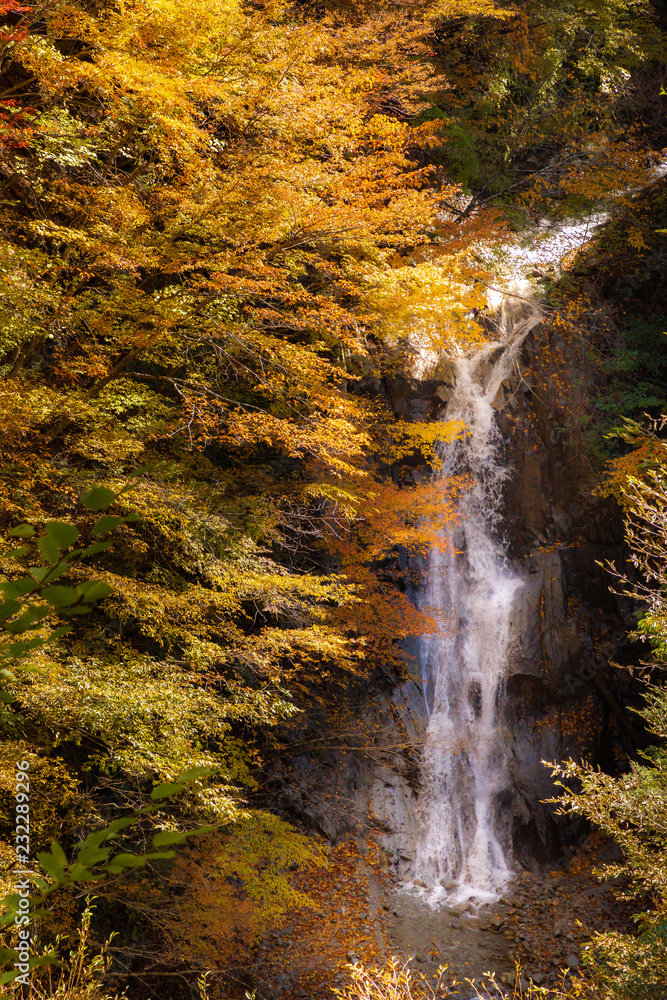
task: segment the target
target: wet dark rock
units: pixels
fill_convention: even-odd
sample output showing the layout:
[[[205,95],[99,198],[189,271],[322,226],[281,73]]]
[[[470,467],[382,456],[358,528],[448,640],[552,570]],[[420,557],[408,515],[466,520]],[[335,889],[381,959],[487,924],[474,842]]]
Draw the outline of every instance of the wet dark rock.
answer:
[[[620,540],[619,526],[605,503],[593,495],[589,465],[582,459],[580,447],[567,434],[554,432],[555,404],[540,391],[527,396],[517,389],[537,386],[533,375],[541,348],[538,329],[525,342],[520,374],[505,380],[498,417],[511,474],[506,487],[505,530],[512,564],[524,583],[516,614],[519,638],[514,648],[506,688],[506,723],[512,734],[511,751],[512,793],[509,805],[515,859],[524,866],[545,865],[560,857],[570,857],[585,837],[588,829],[580,818],[558,816],[554,807],[544,801],[558,793],[552,776],[542,762],[584,757],[608,767],[610,746],[616,741],[627,750],[627,733],[619,731],[623,682],[606,664],[625,635],[622,614],[609,590],[609,579],[598,564],[615,552]],[[369,809],[364,821],[380,833],[380,842],[387,852],[388,864],[401,878],[411,878],[413,847],[417,834],[416,809],[419,779],[418,751],[415,758],[374,759],[355,773],[356,787],[348,792],[359,812]],[[423,691],[417,665],[413,679],[376,699],[367,720],[382,728],[388,743],[419,745],[426,729],[428,690]],[[394,380],[387,383],[388,398],[399,418],[423,420],[436,402],[444,406],[450,395],[454,380],[450,362],[443,360],[428,380]],[[596,727],[582,727],[575,722],[584,704],[589,704],[589,717],[599,720]],[[405,560],[405,570],[421,573],[424,564]],[[585,373],[568,372],[573,381],[585,379]],[[412,470],[413,477],[429,470]]]

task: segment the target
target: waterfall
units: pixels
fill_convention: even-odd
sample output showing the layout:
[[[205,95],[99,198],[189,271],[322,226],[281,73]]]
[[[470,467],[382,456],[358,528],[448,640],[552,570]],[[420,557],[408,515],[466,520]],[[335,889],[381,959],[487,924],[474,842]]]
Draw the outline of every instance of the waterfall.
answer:
[[[512,610],[521,579],[508,564],[500,528],[503,485],[510,473],[505,461],[493,403],[502,383],[517,366],[521,343],[540,317],[538,310],[520,298],[503,300],[498,316],[499,338],[472,353],[450,358],[455,374],[454,390],[443,419],[460,421],[466,426],[462,438],[442,448],[442,477],[465,476],[469,484],[459,500],[459,520],[443,532],[445,544],[430,553],[421,607],[436,609],[447,623],[440,634],[420,639],[420,660],[429,721],[422,763],[422,782],[418,805],[420,831],[415,853],[414,880],[429,903],[486,902],[499,897],[511,876],[510,842],[510,794],[503,716],[504,683],[513,641]]]

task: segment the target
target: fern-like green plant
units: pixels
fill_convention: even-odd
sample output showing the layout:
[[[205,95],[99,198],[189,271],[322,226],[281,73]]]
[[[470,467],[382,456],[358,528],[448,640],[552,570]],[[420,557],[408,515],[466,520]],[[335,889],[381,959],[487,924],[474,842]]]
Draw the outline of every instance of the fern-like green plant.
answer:
[[[15,696],[10,688],[22,671],[31,669],[25,659],[28,653],[64,635],[68,630],[67,624],[31,636],[54,615],[66,617],[88,613],[95,603],[113,592],[107,583],[92,580],[72,587],[58,583],[77,562],[107,550],[114,542],[106,537],[121,525],[142,520],[136,513],[117,515],[104,514],[92,525],[91,534],[96,541],[75,548],[82,531],[76,525],[61,521],[48,521],[40,535],[31,524],[22,524],[9,531],[9,537],[23,540],[24,544],[10,551],[14,557],[32,562],[25,574],[0,584],[0,635],[0,702],[8,712]],[[131,869],[144,867],[151,860],[170,860],[176,852],[172,848],[194,835],[212,831],[214,827],[204,826],[188,831],[157,831],[152,838],[153,849],[137,854],[117,849],[116,841],[122,832],[160,809],[164,801],[183,792],[187,786],[214,773],[213,768],[202,766],[188,769],[179,775],[175,782],[158,784],[151,790],[151,802],[128,816],[115,819],[104,828],[91,833],[76,848],[70,861],[62,845],[52,839],[50,850],[38,853],[37,860],[44,874],[31,876],[27,881],[35,888],[28,897],[13,892],[0,899],[0,926],[8,931],[11,927],[24,928],[43,913],[48,898],[56,891],[80,882],[96,882]],[[17,948],[0,946],[0,984],[7,984],[27,974],[35,966],[59,962],[56,951],[49,951],[22,962]],[[97,514],[106,510],[133,486],[133,480],[147,470],[146,465],[131,474],[130,482],[117,493],[105,487],[95,487],[79,499],[83,507]],[[25,801],[29,802],[29,773],[19,770]],[[28,862],[29,848],[22,845],[19,860],[24,864]]]

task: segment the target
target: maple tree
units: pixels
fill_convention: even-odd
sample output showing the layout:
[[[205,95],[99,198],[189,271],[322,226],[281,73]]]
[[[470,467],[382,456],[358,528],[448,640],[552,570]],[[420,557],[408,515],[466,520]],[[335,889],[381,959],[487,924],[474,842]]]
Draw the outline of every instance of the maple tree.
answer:
[[[254,787],[257,752],[250,734],[272,726],[297,710],[289,691],[310,675],[367,670],[379,659],[400,657],[398,639],[428,624],[396,586],[389,571],[381,582],[370,568],[400,544],[423,549],[452,504],[429,490],[384,483],[378,467],[420,449],[434,457],[432,428],[378,429],[392,424],[365,385],[380,369],[400,369],[402,333],[389,322],[415,290],[399,284],[380,308],[376,290],[395,268],[409,268],[400,254],[431,243],[437,170],[418,158],[438,144],[437,125],[413,120],[438,76],[428,61],[429,14],[380,4],[373,11],[333,9],[316,19],[278,3],[265,6],[137,1],[121,8],[59,2],[4,11],[16,21],[2,51],[3,98],[20,106],[2,156],[2,339],[1,442],[8,473],[1,482],[6,525],[67,517],[73,494],[95,482],[114,492],[136,460],[160,462],[134,490],[133,509],[142,521],[121,527],[112,553],[95,573],[113,593],[65,639],[33,656],[38,672],[15,686],[16,712],[5,742],[7,762],[18,747],[37,772],[70,774],[65,810],[37,823],[34,848],[47,845],[54,824],[104,823],[109,797],[117,807],[143,809],[153,780],[169,782],[192,767],[213,767],[220,776],[180,804],[181,815],[232,824],[224,872],[253,898],[267,863],[276,870],[277,889],[266,905],[275,919],[291,892],[272,826],[259,822],[252,828],[257,861],[238,871],[245,798]],[[103,903],[138,920],[137,893],[131,879]],[[280,836],[302,864],[317,853],[294,831]],[[454,266],[437,276],[444,295],[460,296],[462,284]],[[62,900],[54,912],[55,927],[71,926],[71,901]],[[250,908],[245,933],[250,941],[262,911]],[[157,873],[148,872],[138,895],[146,901]],[[151,940],[168,933],[154,909]],[[401,67],[391,79],[382,67],[389,58]],[[17,571],[8,552],[2,568],[10,577]],[[73,570],[76,584],[85,586],[87,569]]]

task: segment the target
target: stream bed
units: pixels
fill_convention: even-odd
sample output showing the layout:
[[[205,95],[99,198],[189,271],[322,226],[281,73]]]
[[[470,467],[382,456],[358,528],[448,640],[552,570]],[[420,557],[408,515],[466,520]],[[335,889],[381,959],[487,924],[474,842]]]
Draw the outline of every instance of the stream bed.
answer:
[[[330,868],[312,873],[302,885],[314,899],[314,908],[296,913],[288,924],[264,940],[256,961],[257,1000],[331,1000],[332,990],[349,984],[352,963],[360,963],[365,969],[384,968],[393,955],[400,965],[408,964],[414,976],[432,978],[445,965],[440,996],[458,1000],[471,1000],[475,993],[468,980],[490,990],[490,996],[513,997],[515,984],[525,993],[530,982],[546,988],[558,986],[579,968],[581,948],[589,941],[592,929],[629,931],[635,903],[620,903],[613,894],[613,886],[599,883],[591,871],[596,865],[619,857],[613,844],[592,839],[589,848],[574,857],[566,869],[535,869],[514,877],[501,901],[476,907],[471,902],[435,907],[414,894],[406,891],[393,873],[375,862],[365,846],[350,840],[333,849]],[[497,989],[492,989],[489,974],[494,974]]]

